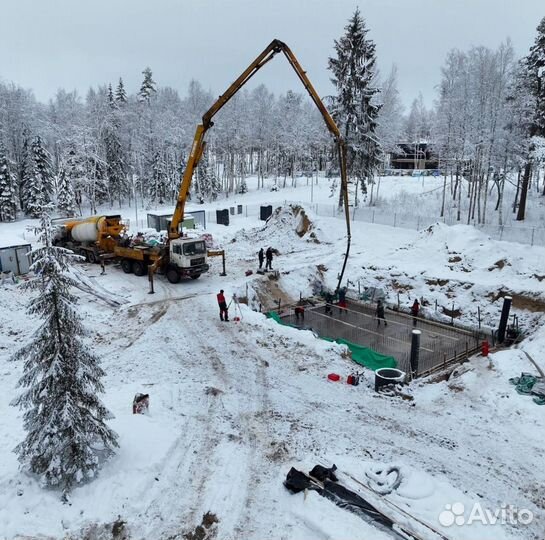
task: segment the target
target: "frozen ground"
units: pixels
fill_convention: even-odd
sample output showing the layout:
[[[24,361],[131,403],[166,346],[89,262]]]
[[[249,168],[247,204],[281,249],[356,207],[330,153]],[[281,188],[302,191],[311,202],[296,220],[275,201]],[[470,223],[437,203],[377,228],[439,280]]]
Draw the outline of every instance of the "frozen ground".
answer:
[[[107,374],[105,402],[117,417],[110,423],[120,436],[121,447],[117,456],[105,465],[98,480],[74,491],[70,505],[62,505],[56,492],[42,490],[34,479],[19,472],[12,449],[23,436],[21,413],[9,405],[22,366],[8,362],[9,355],[26,340],[37,323],[23,315],[27,296],[10,283],[0,288],[0,391],[0,538],[111,538],[100,527],[121,520],[131,538],[156,540],[182,538],[201,524],[204,513],[211,512],[217,519],[208,532],[219,539],[386,539],[388,535],[314,493],[290,495],[281,484],[291,466],[307,470],[317,462],[336,464],[361,480],[378,463],[398,463],[403,473],[402,485],[389,500],[453,540],[473,540],[509,538],[541,540],[545,515],[543,458],[544,409],[514,391],[507,378],[535,370],[524,351],[543,364],[545,345],[543,318],[545,249],[492,241],[470,227],[435,227],[426,233],[366,224],[355,230],[352,254],[346,276],[355,283],[385,287],[389,301],[408,305],[414,295],[423,296],[430,316],[455,302],[463,322],[476,323],[476,305],[480,305],[485,324],[495,326],[502,305],[496,294],[502,290],[515,295],[514,307],[531,336],[520,348],[493,353],[489,361],[477,356],[447,380],[421,380],[407,388],[406,399],[375,395],[370,372],[358,388],[326,381],[332,370],[345,376],[354,368],[342,347],[316,339],[310,333],[283,327],[242,305],[242,322],[220,323],[216,310],[215,293],[223,287],[228,296],[249,294],[250,304],[307,295],[316,279],[334,286],[344,247],[343,221],[309,216],[312,226],[301,238],[295,233],[301,219],[286,209],[265,225],[249,218],[237,218],[231,227],[211,226],[214,237],[227,251],[228,277],[220,278],[218,260],[207,277],[173,286],[158,277],[155,296],[147,295],[147,281],[109,266],[104,277],[96,266],[81,265],[87,281],[121,305],[117,308],[85,292],[79,301],[90,331],[89,341],[101,357]],[[504,503],[532,511],[535,519],[528,525],[483,526],[478,524],[442,527],[437,518],[447,505],[460,502],[469,510],[475,501],[492,511]],[[260,245],[277,247],[281,254],[273,263],[281,272],[278,283],[257,275],[245,277],[244,270],[255,269],[255,255]],[[152,396],[149,416],[131,415],[132,396],[141,390]],[[0,226],[0,237],[20,241],[26,222]],[[438,537],[422,527],[418,532],[427,540]]]

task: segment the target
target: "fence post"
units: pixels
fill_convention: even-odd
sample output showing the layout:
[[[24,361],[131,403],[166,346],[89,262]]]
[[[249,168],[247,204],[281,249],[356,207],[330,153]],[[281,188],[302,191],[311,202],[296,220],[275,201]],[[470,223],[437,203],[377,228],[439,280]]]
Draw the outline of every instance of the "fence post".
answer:
[[[477,307],[478,311],[478,323],[479,331],[481,328],[481,315],[480,306]]]
[[[412,378],[416,377],[418,373],[419,353],[420,344],[420,340],[421,330],[412,330],[411,337],[412,335],[411,346],[410,359],[410,363]]]
[[[437,298],[435,301],[435,312],[437,312]]]
[[[454,312],[455,304],[454,301],[452,305],[451,318],[451,326],[454,326]]]
[[[393,226],[395,229],[396,225],[397,217],[397,213],[394,213],[394,221]]]
[[[399,312],[400,306],[400,294],[398,290],[397,295],[397,306]]]
[[[531,242],[531,246],[535,245],[534,244],[534,238],[535,228],[532,228]]]
[[[375,219],[375,210],[373,210],[372,217],[372,222],[374,225]]]

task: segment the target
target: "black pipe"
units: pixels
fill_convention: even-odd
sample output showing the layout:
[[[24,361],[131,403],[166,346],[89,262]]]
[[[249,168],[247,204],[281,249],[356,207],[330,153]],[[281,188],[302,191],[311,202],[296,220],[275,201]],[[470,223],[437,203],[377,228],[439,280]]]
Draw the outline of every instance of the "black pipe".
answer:
[[[498,330],[498,343],[503,343],[505,339],[506,330],[509,317],[509,314],[512,301],[512,296],[505,296]]]
[[[410,362],[412,377],[416,377],[418,372],[419,356],[420,343],[421,331],[419,330],[412,330],[412,335],[410,358]]]

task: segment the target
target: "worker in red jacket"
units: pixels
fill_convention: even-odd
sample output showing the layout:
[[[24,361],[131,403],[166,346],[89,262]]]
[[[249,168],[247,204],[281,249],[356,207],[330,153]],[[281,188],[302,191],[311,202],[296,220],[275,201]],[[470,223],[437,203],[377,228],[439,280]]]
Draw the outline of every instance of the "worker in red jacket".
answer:
[[[223,321],[229,321],[228,316],[228,309],[224,294],[224,290],[220,290],[219,294],[217,294],[217,299],[220,312],[220,320]]]

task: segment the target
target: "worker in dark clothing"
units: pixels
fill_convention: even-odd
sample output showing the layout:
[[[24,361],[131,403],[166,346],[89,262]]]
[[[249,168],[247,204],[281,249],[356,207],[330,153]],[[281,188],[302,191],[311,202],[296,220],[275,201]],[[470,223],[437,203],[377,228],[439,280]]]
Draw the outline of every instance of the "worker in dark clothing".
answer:
[[[346,292],[346,288],[343,287],[339,289],[338,294],[338,302],[339,312],[340,314],[345,313],[347,313]]]
[[[379,299],[377,303],[376,309],[377,325],[380,326],[381,319],[383,321],[385,326],[387,326],[387,322],[385,319],[385,309],[384,305],[380,299]]]
[[[263,264],[264,260],[264,252],[263,248],[261,248],[258,254],[259,265],[259,269],[262,269]]]
[[[268,270],[272,270],[272,263],[273,255],[273,251],[271,247],[268,247],[266,251],[266,263],[265,270],[270,269]]]
[[[333,295],[329,292],[328,291],[325,295],[325,314],[328,315],[332,315],[332,309]]]
[[[224,290],[220,290],[219,294],[217,294],[217,299],[220,312],[220,320],[223,321],[229,321],[228,316],[228,309],[224,295]]]
[[[303,320],[304,322],[304,317],[305,311],[304,307],[301,305],[297,305],[294,310],[296,318],[297,323],[301,317],[302,322]]]
[[[413,326],[417,326],[417,320],[419,313],[420,305],[418,301],[418,299],[415,299],[413,304],[411,308],[411,313],[413,317]]]

